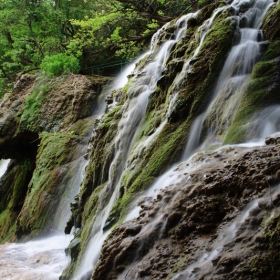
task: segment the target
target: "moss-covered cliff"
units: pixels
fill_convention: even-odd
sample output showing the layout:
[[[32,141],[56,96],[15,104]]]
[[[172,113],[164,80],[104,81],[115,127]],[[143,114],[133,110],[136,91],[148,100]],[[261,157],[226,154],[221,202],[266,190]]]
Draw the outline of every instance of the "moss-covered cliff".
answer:
[[[279,137],[267,140],[267,146],[249,149],[226,146],[222,150],[210,151],[219,144],[234,144],[262,136],[263,111],[280,104],[280,56],[279,49],[280,31],[279,2],[255,0],[251,1],[199,1],[200,10],[172,21],[164,26],[153,38],[150,50],[138,61],[125,86],[108,91],[106,111],[97,118],[93,114],[103,87],[111,79],[71,75],[50,80],[40,76],[25,75],[21,77],[12,92],[6,94],[0,105],[0,158],[12,158],[7,171],[0,182],[0,241],[13,240],[62,230],[68,218],[65,233],[74,232],[74,238],[67,249],[72,261],[62,274],[61,279],[180,279],[185,279],[193,273],[197,279],[259,279],[278,279],[278,229],[279,191],[276,186],[279,182]],[[81,180],[80,176],[85,165],[84,155],[88,160],[85,174],[80,189],[71,187]],[[254,47],[257,52],[244,67],[245,58]],[[140,214],[132,220],[125,221],[135,208]],[[231,238],[227,230],[232,224],[237,225]],[[148,192],[152,185],[158,193]],[[195,157],[187,161],[190,155],[198,151]],[[268,263],[272,255],[276,264]],[[72,216],[67,215],[71,204]],[[231,54],[236,51],[235,58],[231,60]],[[245,47],[239,48],[245,39]],[[205,252],[205,267],[202,265]],[[251,201],[258,203],[253,207]]]
[[[0,187],[1,197],[0,210],[1,214],[0,229],[1,242],[26,236],[43,234],[52,231],[63,231],[65,224],[65,220],[69,215],[70,203],[79,190],[79,181],[75,178],[80,175],[85,165],[84,154],[86,154],[87,140],[93,127],[92,114],[96,106],[103,87],[111,79],[103,78],[89,78],[77,75],[71,75],[54,79],[48,79],[43,76],[25,75],[20,78],[11,92],[7,93],[1,101],[0,126],[0,157],[12,159],[7,171],[1,179]]]
[[[167,59],[165,69],[149,97],[145,115],[133,138],[132,145],[128,156],[118,184],[117,198],[111,210],[104,228],[104,232],[115,223],[117,228],[108,240],[102,252],[102,258],[92,279],[123,279],[122,271],[126,271],[131,264],[121,265],[122,254],[129,259],[130,254],[141,247],[142,240],[148,248],[143,254],[152,249],[154,241],[144,242],[138,234],[142,226],[131,229],[132,234],[139,237],[139,244],[129,243],[127,251],[117,250],[111,255],[106,248],[116,248],[127,236],[123,231],[122,222],[131,209],[132,202],[155,182],[157,178],[182,157],[195,120],[202,115],[206,116],[201,125],[202,129],[199,144],[214,131],[213,138],[226,143],[237,143],[248,139],[249,131],[243,129],[250,118],[261,109],[273,104],[279,104],[279,98],[277,94],[279,90],[278,59],[277,13],[279,4],[273,4],[266,14],[262,27],[266,40],[260,39],[260,51],[257,58],[259,62],[252,68],[246,72],[246,83],[237,91],[241,93],[236,97],[234,88],[228,90],[219,105],[219,109],[224,115],[217,116],[214,106],[210,112],[204,113],[217,89],[220,74],[230,50],[240,42],[241,34],[240,28],[246,27],[246,12],[255,3],[243,3],[236,9],[221,0],[206,6],[188,19],[187,27],[181,39],[173,46]],[[92,149],[85,181],[79,195],[80,199],[73,207],[72,226],[76,220],[81,230],[77,233],[72,253],[72,263],[65,272],[62,279],[71,279],[83,261],[83,255],[86,250],[96,218],[96,209],[102,204],[98,199],[98,195],[108,203],[109,190],[107,186],[111,183],[109,168],[117,152],[115,142],[120,131],[119,123],[123,122],[129,107],[131,92],[137,92],[135,89],[147,70],[147,64],[154,60],[157,52],[150,52],[138,65],[125,88],[111,94],[117,104],[103,116],[97,128],[95,136],[91,139]],[[170,38],[174,38],[178,27],[175,20],[163,28],[157,36],[153,50],[157,50]],[[153,279],[143,273],[137,279]],[[174,220],[179,220],[182,216],[175,213]],[[275,27],[273,32],[269,30],[271,25]],[[159,208],[155,207],[153,214],[157,213]],[[237,70],[233,70],[230,75],[234,76]],[[164,276],[154,275],[152,277],[168,277]],[[232,102],[231,94],[236,99]],[[111,268],[113,274],[108,274]]]

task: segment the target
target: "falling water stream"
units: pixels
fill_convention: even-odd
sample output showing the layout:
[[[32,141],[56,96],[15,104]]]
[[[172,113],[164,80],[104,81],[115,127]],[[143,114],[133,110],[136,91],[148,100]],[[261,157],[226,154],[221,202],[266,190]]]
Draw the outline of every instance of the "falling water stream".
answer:
[[[176,25],[175,35],[175,39],[166,42],[158,49],[156,45],[158,37],[161,31],[157,32],[152,39],[150,50],[146,55],[157,52],[155,57],[145,68],[138,77],[134,81],[134,86],[129,89],[128,94],[129,98],[127,102],[124,106],[127,106],[127,110],[123,115],[118,127],[118,133],[115,142],[115,155],[110,167],[109,174],[109,180],[106,186],[101,193],[99,198],[99,202],[91,232],[91,239],[89,243],[82,259],[81,264],[73,279],[80,279],[91,272],[98,259],[102,245],[104,241],[110,232],[110,230],[104,230],[108,217],[113,206],[118,197],[120,184],[121,175],[127,160],[127,158],[133,144],[134,137],[141,122],[145,114],[149,96],[155,88],[158,80],[160,79],[162,72],[165,68],[166,61],[173,45],[180,39],[184,31],[187,27],[187,20],[196,14],[189,14],[179,19]],[[108,197],[108,192],[110,195],[109,201],[105,198]],[[166,25],[161,28],[163,30],[168,26]]]
[[[8,167],[9,162],[11,161],[9,160],[0,160],[0,178],[4,175]]]
[[[239,28],[240,36],[240,42],[232,48],[225,63],[212,98],[206,111],[197,117],[192,126],[190,132],[186,147],[180,162],[188,160],[187,168],[180,169],[175,165],[160,177],[156,181],[146,193],[140,197],[140,202],[145,197],[155,197],[160,190],[168,186],[173,185],[180,181],[180,176],[184,173],[188,173],[192,170],[201,167],[196,164],[192,165],[192,161],[190,156],[194,154],[200,144],[201,131],[203,128],[203,123],[214,111],[215,113],[211,120],[213,124],[208,131],[206,139],[214,136],[217,130],[218,123],[217,119],[223,112],[223,101],[220,109],[218,105],[218,99],[225,99],[230,97],[223,98],[225,94],[237,95],[233,106],[236,111],[239,105],[240,95],[245,84],[249,77],[254,65],[260,59],[260,42],[264,39],[259,29],[263,16],[273,1],[255,1],[250,9],[242,15],[243,19],[243,26]],[[248,216],[250,211],[258,205],[259,200],[267,200],[269,195],[267,194],[262,198],[251,202],[243,212],[232,223],[229,228],[221,232],[211,251],[206,253],[199,259],[185,270],[172,278],[177,280],[182,279],[195,279],[195,274],[193,270],[202,270],[211,267],[211,261],[222,252],[224,245],[232,240],[235,236],[238,229]],[[258,138],[257,142],[250,143],[242,146],[262,145],[264,142],[264,138],[275,132],[279,131],[278,121],[280,117],[280,113],[279,106],[275,105],[265,109],[255,116],[255,123],[252,127],[252,138]],[[141,209],[140,206],[135,206],[127,216],[125,221],[138,217]],[[241,21],[238,16],[238,10],[243,1],[235,0],[231,5],[235,10],[237,15],[236,20]],[[187,60],[183,68],[183,72],[190,66]],[[280,186],[274,190],[275,194],[280,193]],[[181,82],[181,72],[176,82]],[[228,114],[234,114],[235,112],[229,110]],[[155,227],[156,221],[149,227]]]
[[[109,180],[100,195],[96,215],[92,223],[91,238],[82,259],[79,267],[71,280],[80,280],[85,275],[92,271],[98,259],[102,245],[111,230],[104,230],[111,210],[119,195],[120,182],[123,170],[126,165],[138,128],[145,114],[149,97],[154,90],[165,69],[167,59],[172,48],[182,37],[187,27],[188,19],[196,17],[197,13],[192,13],[182,17],[177,21],[173,39],[167,41],[158,48],[157,44],[160,33],[168,24],[156,33],[153,38],[150,49],[127,68],[117,80],[113,88],[123,87],[127,81],[127,77],[135,69],[135,65],[143,58],[150,55],[155,58],[146,65],[139,75],[136,73],[133,79],[134,86],[128,90],[128,99],[125,104],[126,108],[118,127],[115,143],[115,154],[109,170]],[[233,107],[237,110],[239,103],[239,95],[250,74],[253,67],[260,57],[260,43],[263,39],[259,29],[262,19],[272,0],[256,0],[252,6],[241,17],[238,13],[239,9],[245,0],[234,0],[231,5],[236,12],[236,19],[239,23],[239,43],[233,47],[229,54],[219,78],[216,89],[206,111],[197,118],[192,126],[184,153],[180,162],[185,161],[193,155],[201,143],[201,132],[205,123],[211,117],[213,122],[206,134],[208,139],[217,133],[218,126],[218,116],[222,110],[219,101],[228,98],[237,97]],[[31,241],[24,244],[8,244],[0,246],[0,278],[9,280],[30,279],[41,279],[50,280],[57,279],[68,261],[63,252],[72,237],[57,236],[47,238],[43,240]],[[169,114],[176,100],[180,87],[187,72],[190,68],[190,62],[199,52],[205,38],[216,16],[229,5],[215,10],[210,19],[204,22],[199,31],[199,43],[192,57],[184,62],[182,70],[175,79],[173,90],[166,116],[157,130],[135,149],[141,149],[157,136],[166,123]],[[216,255],[221,251],[228,240],[234,237],[240,223],[244,222],[249,212],[259,202],[254,200],[233,223],[229,229],[220,233],[219,244],[184,271],[174,277],[176,279],[193,279],[193,268],[207,266]],[[280,129],[274,119],[280,119],[280,110],[278,105],[267,109],[260,113],[260,121],[256,123],[254,138],[263,138]],[[175,183],[181,173],[187,171],[174,166],[161,176],[143,196],[154,196],[162,188]],[[127,220],[138,217],[140,207],[135,206],[126,219]],[[0,178],[4,173],[8,165],[6,161],[0,161]],[[234,115],[234,111],[230,110],[229,113]],[[77,184],[79,189],[81,178]],[[232,120],[231,116],[224,117]],[[224,129],[230,125],[229,121]],[[13,258],[13,265],[9,260]],[[12,276],[20,273],[21,276]],[[231,96],[225,96],[230,92]],[[274,193],[279,192],[278,188]],[[191,166],[187,168],[195,168]]]
[[[240,42],[232,48],[226,60],[222,71],[218,80],[217,86],[213,94],[212,98],[206,111],[199,115],[192,124],[185,150],[181,158],[180,162],[188,160],[193,155],[200,145],[201,130],[203,129],[203,123],[212,110],[217,111],[217,102],[224,94],[229,92],[233,95],[237,95],[240,101],[241,89],[248,78],[251,71],[254,65],[258,60],[260,56],[260,49],[258,39],[263,40],[262,36],[259,36],[259,29],[263,16],[273,1],[268,1],[260,0],[255,2],[249,10],[242,16],[245,22],[244,27],[239,29],[240,33]],[[277,121],[280,117],[280,107],[275,105],[262,111],[258,114],[259,118],[255,117],[255,125],[252,129],[254,133],[252,138],[258,138],[258,141],[252,142],[248,145],[262,145],[264,142],[264,138],[278,130]],[[156,181],[146,193],[140,197],[151,196],[155,197],[159,190],[169,185],[176,183],[181,173],[186,171],[178,171],[178,162],[159,178]],[[213,14],[211,18],[206,21],[199,29],[204,31],[201,36],[201,41],[193,56],[197,55],[204,39],[213,21],[217,14],[227,7],[223,7],[216,10]],[[189,62],[195,57],[193,57],[185,62],[182,72],[178,74],[176,82],[180,84],[186,72],[190,66]],[[125,221],[138,217],[141,208],[138,206],[133,208],[126,218]],[[244,1],[236,0],[231,5],[235,10],[237,15],[239,7]],[[215,129],[211,127],[206,138],[211,138],[215,133]],[[233,85],[234,90],[228,91],[228,87]],[[188,172],[194,168],[197,168],[197,166],[188,167]],[[213,126],[216,126],[215,117],[212,121]],[[235,110],[238,110],[238,104],[234,103]],[[222,114],[221,107],[217,114]],[[240,21],[238,14],[235,20]],[[238,69],[235,68],[238,64]],[[256,120],[261,119],[261,121]]]
[[[256,62],[260,59],[261,54],[260,45],[264,38],[262,33],[259,29],[263,18],[269,7],[273,2],[272,0],[261,0],[255,1],[253,5],[243,14],[239,16],[239,9],[244,1],[239,0],[235,0],[231,5],[234,9],[236,13],[236,20],[239,24],[238,30],[240,39],[238,44],[232,48],[225,62],[218,80],[217,86],[213,94],[209,105],[206,111],[196,118],[192,126],[183,158],[187,158],[197,150],[201,143],[201,134],[204,122],[209,119],[207,126],[206,141],[209,141],[217,132],[219,125],[219,121],[222,117],[224,121],[222,128],[225,132],[234,117],[240,103],[242,91]],[[268,136],[268,134],[264,135],[255,135],[255,137],[263,137]]]
[[[72,280],[80,279],[84,275],[90,275],[93,268],[98,259],[102,245],[104,241],[110,232],[109,230],[103,230],[111,209],[118,197],[120,178],[133,143],[134,136],[141,121],[144,116],[149,96],[155,87],[165,67],[165,62],[172,47],[180,38],[187,27],[186,22],[191,17],[196,17],[196,14],[188,14],[177,21],[177,27],[175,33],[175,40],[170,40],[163,44],[160,49],[154,60],[146,66],[129,91],[129,104],[125,113],[120,122],[118,132],[115,143],[115,156],[110,168],[109,181],[106,187],[99,197],[106,203],[100,203],[92,229],[92,237],[88,245],[80,266],[78,271]],[[245,15],[246,19],[246,24],[240,30],[240,43],[233,48],[226,61],[215,92],[207,111],[203,114],[194,122],[182,161],[187,159],[194,152],[198,145],[198,139],[200,135],[203,122],[209,111],[214,105],[217,98],[220,94],[227,87],[228,83],[233,83],[236,93],[242,87],[251,71],[254,64],[256,63],[260,56],[258,38],[260,38],[258,29],[261,22],[262,18],[272,1],[256,1]],[[189,70],[190,62],[198,53],[215,17],[220,12],[227,7],[217,8],[213,14],[200,28],[200,39],[199,44],[194,53],[193,57],[185,61],[182,71],[177,76],[175,80],[175,88],[179,88],[187,71]],[[161,176],[145,195],[149,195],[153,193],[160,187],[166,186],[178,178],[178,170],[171,169],[162,176]],[[160,31],[154,35],[149,53],[151,53],[156,50],[156,44]],[[139,211],[137,206],[128,216],[126,220],[133,218],[138,215]],[[163,127],[166,121],[166,117],[160,127],[154,132],[150,138],[155,137]],[[238,9],[242,1],[234,1],[232,5],[238,14]],[[169,111],[179,91],[174,91],[173,96],[170,100]],[[108,192],[111,193],[110,200],[106,202],[105,196]],[[242,62],[238,69],[232,69],[238,63]],[[183,27],[179,28],[182,24],[184,22]],[[213,130],[208,134],[213,133]]]

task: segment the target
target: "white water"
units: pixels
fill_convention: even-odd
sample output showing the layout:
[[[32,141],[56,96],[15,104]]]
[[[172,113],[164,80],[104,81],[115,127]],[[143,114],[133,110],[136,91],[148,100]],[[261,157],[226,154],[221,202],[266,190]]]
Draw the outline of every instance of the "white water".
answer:
[[[10,161],[9,159],[7,160],[0,160],[0,178],[4,175],[8,167],[8,165]]]
[[[204,274],[210,275],[213,267],[212,260],[216,258],[223,250],[227,243],[231,242],[237,237],[238,237],[237,233],[239,229],[250,215],[254,209],[259,208],[259,205],[264,203],[270,205],[272,199],[276,197],[280,192],[280,187],[279,185],[270,191],[267,191],[265,195],[261,198],[251,201],[245,208],[238,217],[233,220],[227,228],[221,229],[219,234],[213,245],[212,244],[213,249],[205,253],[195,262],[187,267],[184,271],[179,273],[172,278],[172,280],[177,280],[186,279],[184,280],[196,279],[197,273],[195,272],[199,271],[200,277]]]
[[[65,255],[64,249],[65,249],[71,240],[72,236],[59,235],[35,241],[31,241],[24,243],[15,243],[0,245],[0,280],[57,280],[61,274],[62,270],[70,260]]]
[[[206,20],[204,24],[199,28],[199,44],[197,48],[196,48],[192,57],[185,61],[182,71],[178,74],[175,80],[175,88],[179,88],[181,85],[186,74],[190,67],[190,61],[194,59],[199,52],[207,34],[210,29],[213,22],[215,18],[220,12],[227,7],[223,7],[216,10],[213,14],[210,19]],[[138,201],[147,196],[155,197],[159,190],[167,186],[176,182],[180,176],[180,172],[176,169],[174,169],[176,165],[174,165],[171,169],[161,176],[152,186],[152,187],[139,198],[135,199]],[[192,126],[188,143],[189,143],[184,154],[182,158],[187,159],[193,152],[193,147],[196,146],[196,142],[197,136],[195,136],[199,127],[200,127],[203,120],[203,114],[197,118]],[[154,138],[158,135],[163,128],[166,123],[176,99],[179,92],[176,92],[170,102],[169,106],[168,111],[164,120],[155,132],[144,141],[139,144],[140,147],[142,147],[141,152],[152,140]],[[130,212],[127,216],[124,221],[127,221],[138,217],[141,209],[140,205],[132,208]],[[190,17],[196,17],[198,13],[194,13],[183,17],[176,22],[178,27],[184,19],[185,23]],[[176,37],[182,36],[182,30]],[[140,148],[138,147],[136,150]]]
[[[108,217],[111,209],[118,196],[119,181],[127,160],[127,157],[132,145],[136,129],[130,128],[131,124],[128,120],[133,119],[133,126],[137,127],[140,123],[146,108],[148,97],[164,69],[164,62],[176,40],[170,40],[163,45],[155,61],[149,64],[141,73],[143,76],[138,78],[133,88],[129,93],[130,98],[136,98],[136,100],[132,99],[127,111],[126,119],[122,119],[117,138],[116,145],[116,155],[110,169],[110,181],[106,192],[113,192],[107,205],[101,205],[102,213],[99,212],[93,227],[93,236],[89,244],[80,268],[74,279],[78,279],[93,267],[98,258],[101,247],[109,232],[103,232],[103,228]],[[239,29],[240,35],[240,42],[237,46],[233,47],[226,61],[211,103],[210,102],[209,109],[213,105],[217,96],[227,88],[230,83],[234,89],[233,94],[240,91],[250,73],[254,64],[258,61],[260,54],[257,39],[260,38],[258,29],[264,14],[268,8],[272,1],[256,1],[255,5],[247,12],[243,16],[247,17],[247,24],[243,27]],[[201,31],[199,44],[192,57],[184,63],[183,70],[178,74],[174,84],[174,96],[177,96],[177,90],[180,86],[190,68],[190,62],[198,53],[209,30],[214,19],[224,8],[220,8],[215,11],[210,19],[204,23],[200,30]],[[180,175],[187,170],[173,167],[158,179],[148,191],[144,195],[154,197],[158,192],[161,189],[180,180]],[[195,265],[202,265],[206,262],[210,261],[219,254],[227,240],[234,237],[240,223],[244,222],[250,210],[241,215],[240,219],[235,221],[227,232],[221,238],[223,241],[219,243],[220,247],[215,248],[208,254],[202,257]],[[198,145],[203,121],[209,112],[207,110],[204,114],[200,115],[193,125],[182,161],[194,153]],[[146,139],[145,144],[147,145],[157,136],[164,125],[160,125],[154,133]],[[140,207],[136,206],[125,219],[127,220],[132,219],[138,216]],[[154,37],[151,51],[156,49],[155,42],[160,35],[159,31]],[[232,6],[238,11],[239,5],[244,1],[233,1]],[[141,119],[135,119],[133,109],[137,112],[137,108],[141,111],[137,113],[137,117]],[[184,30],[178,32],[175,38],[180,37]],[[188,170],[196,167],[189,165]],[[256,207],[254,203],[248,207]],[[183,279],[179,275],[176,279]],[[167,118],[161,123],[164,124]],[[259,145],[259,142],[252,144]],[[139,144],[143,150],[143,145]],[[214,126],[211,130],[215,130]]]
[[[209,105],[207,110],[196,118],[191,127],[186,147],[181,159],[181,162],[189,159],[191,155],[193,155],[199,146],[202,127],[203,122],[207,113],[214,107],[217,96],[222,93],[229,83],[235,82],[236,93],[238,88],[242,87],[245,80],[238,77],[245,75],[247,76],[248,66],[252,60],[256,62],[254,59],[256,55],[254,50],[249,56],[250,45],[251,41],[258,46],[258,43],[251,40],[257,40],[258,26],[254,29],[246,28],[240,31],[241,34],[240,43],[232,48],[225,62],[223,69],[219,78],[217,87],[213,95],[212,100]],[[182,70],[177,76],[175,80],[176,86],[180,86],[190,66],[190,61],[198,54],[202,44],[215,18],[221,11],[225,10],[228,6],[216,9],[213,14],[199,29],[200,38],[199,40],[199,44],[194,53],[193,57],[187,60],[186,61]],[[161,176],[144,195],[141,196],[140,200],[146,196],[151,196],[155,197],[159,190],[171,184],[175,184],[180,176],[180,172],[174,166]],[[138,217],[141,208],[137,206],[133,208],[124,221]],[[263,5],[260,6],[266,11],[271,1],[266,2],[258,0],[252,8],[254,14],[260,14],[255,8],[257,7],[260,1]],[[259,21],[253,21],[254,17],[251,13],[251,9],[243,16],[247,16],[251,19],[248,24],[259,24]],[[239,70],[233,78],[232,75],[236,66],[241,61],[246,65]],[[232,5],[236,10],[240,1],[234,1]],[[260,145],[260,140],[258,142],[249,145]],[[265,12],[261,12],[262,17]],[[246,54],[246,58],[244,55],[244,49]]]
[[[229,83],[233,84],[235,88],[234,92],[240,93],[243,86],[254,65],[258,61],[260,54],[258,39],[258,29],[262,21],[263,16],[273,1],[256,1],[252,8],[245,14],[247,24],[245,28],[240,28],[241,37],[240,42],[237,46],[233,47],[224,65],[222,73],[219,78],[218,84],[210,104],[207,111],[198,117],[192,126],[186,148],[184,154],[183,159],[187,159],[190,155],[194,153],[199,144],[203,120],[215,105],[215,99],[222,93]],[[227,229],[222,231],[214,244],[212,250],[206,253],[199,259],[188,267],[182,272],[173,277],[172,280],[187,279],[196,279],[196,275],[195,271],[206,273],[212,270],[212,260],[216,258],[222,251],[225,245],[234,239],[238,230],[248,217],[251,210],[257,207],[260,200],[266,200],[270,199],[270,193],[268,193],[261,199],[257,199],[249,204],[239,217],[236,218]],[[280,111],[279,106],[273,106],[263,110],[258,114],[258,118],[254,117],[256,125],[252,125],[252,131],[254,131],[254,137],[260,139],[256,142],[251,142],[247,144],[242,144],[238,146],[250,147],[257,145],[261,145],[264,143],[263,139],[273,133],[279,130]],[[153,185],[152,189],[157,189],[158,184],[162,188],[169,185],[174,184],[179,176],[173,168],[166,173]],[[234,1],[231,5],[237,9],[243,1]],[[273,192],[272,196],[276,196],[280,191],[279,185]],[[132,218],[137,216],[140,210],[138,207],[137,212],[135,208]],[[235,106],[238,107],[238,102]]]
[[[161,31],[158,31],[153,37],[149,53],[157,52],[156,56],[141,72],[137,79],[133,80],[134,86],[128,90],[129,101],[123,106],[127,106],[127,110],[122,117],[118,127],[118,133],[115,142],[115,156],[111,164],[109,172],[109,181],[100,195],[99,202],[91,234],[91,239],[83,256],[80,267],[72,279],[79,279],[93,269],[98,259],[101,248],[104,241],[110,232],[103,230],[112,208],[119,195],[119,191],[121,175],[126,164],[127,158],[133,144],[133,140],[137,130],[145,114],[149,96],[155,88],[157,82],[160,78],[163,71],[169,54],[173,46],[180,38],[186,28],[186,22],[194,14],[190,14],[181,18],[177,23],[175,33],[175,39],[166,42],[158,50],[157,41]],[[163,30],[168,26],[166,25],[161,29]]]
[[[210,111],[215,108],[215,101],[221,93],[225,92],[229,84],[234,84],[230,87],[234,89],[233,93],[240,94],[250,72],[259,58],[259,45],[257,41],[258,35],[258,29],[264,15],[272,1],[256,1],[252,8],[242,16],[247,17],[247,23],[250,27],[240,28],[240,43],[233,47],[225,63],[218,81],[218,84],[208,108],[204,113],[197,117],[191,128],[186,148],[182,157],[182,161],[186,160],[193,154],[194,154],[200,143],[200,138],[203,122],[205,118]],[[202,269],[211,265],[211,261],[219,255],[225,244],[234,238],[239,227],[245,221],[249,214],[250,210],[256,207],[259,200],[256,200],[248,205],[239,217],[235,219],[229,228],[221,233],[217,241],[210,252],[205,253],[201,258],[191,265],[183,272],[175,276],[173,280],[186,279],[195,279],[194,269]],[[247,147],[258,146],[264,144],[264,138],[279,130],[280,111],[279,106],[274,106],[264,110],[259,113],[259,120],[252,130],[257,134],[258,141],[254,141],[236,146]],[[143,197],[155,197],[159,190],[180,181],[180,175],[199,167],[199,165],[192,165],[191,157],[186,164],[187,168],[180,169],[180,164],[177,168],[173,167],[159,178],[146,193],[138,199],[143,203]],[[133,219],[139,216],[140,206],[135,206],[128,215],[125,220],[126,221]],[[231,5],[238,11],[239,5],[244,1],[234,1]],[[186,62],[182,72],[186,71],[189,66],[189,62]],[[215,127],[207,134],[209,138],[215,131]],[[181,83],[183,75],[180,73],[177,82]],[[276,193],[280,192],[279,186]],[[235,103],[237,108],[239,103]],[[269,196],[266,194],[265,199]]]
[[[215,136],[219,125],[219,120],[222,116],[226,122],[223,126],[224,131],[228,128],[231,123],[240,103],[243,88],[251,72],[253,67],[260,57],[260,48],[258,40],[264,40],[259,30],[262,20],[269,7],[273,2],[272,0],[256,0],[252,6],[241,16],[245,20],[242,27],[238,28],[240,35],[240,40],[238,44],[232,48],[225,62],[218,80],[217,86],[214,92],[210,103],[206,111],[196,118],[192,126],[183,158],[186,159],[197,150],[201,142],[201,134],[204,122],[207,118],[211,120],[210,128],[206,126],[208,130],[206,140],[210,139]],[[245,2],[242,0],[236,0],[230,5],[235,9],[237,16],[235,17],[236,21],[240,23],[239,6]],[[263,138],[274,132],[272,128],[267,133],[263,133],[260,137]],[[226,110],[224,109],[228,106]]]

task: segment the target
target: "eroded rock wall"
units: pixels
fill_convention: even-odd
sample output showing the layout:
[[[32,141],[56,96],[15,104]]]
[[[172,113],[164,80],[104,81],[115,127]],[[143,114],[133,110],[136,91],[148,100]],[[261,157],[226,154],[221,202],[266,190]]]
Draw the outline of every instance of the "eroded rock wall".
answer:
[[[5,95],[0,104],[1,109],[0,118],[0,157],[12,159],[7,172],[1,180],[0,187],[1,198],[0,241],[2,241],[37,235],[50,232],[63,231],[70,209],[70,204],[78,191],[80,182],[76,178],[81,176],[85,163],[83,155],[87,153],[87,145],[93,123],[92,114],[100,102],[99,98],[103,87],[112,79],[99,77],[88,77],[77,75],[70,75],[53,79],[48,79],[40,75],[22,75],[15,85],[14,89]]]
[[[103,247],[99,263],[92,275],[92,279],[171,279],[175,273],[188,267],[207,250],[211,250],[211,243],[218,236],[220,226],[227,225],[242,212],[242,207],[246,206],[250,201],[262,196],[279,181],[278,145],[243,152],[236,148],[223,151],[224,156],[218,153],[206,154],[204,159],[196,159],[203,162],[207,157],[211,163],[197,172],[184,174],[178,184],[167,188],[155,199],[142,204],[143,209],[138,219],[122,225],[122,221],[129,212],[132,201],[150,187],[156,179],[181,158],[194,121],[206,108],[216,87],[223,64],[231,48],[238,43],[240,35],[237,30],[239,20],[253,2],[246,2],[240,9],[240,14],[225,2],[216,1],[201,10],[187,21],[188,27],[179,41],[172,48],[163,73],[149,99],[146,113],[133,139],[133,144],[121,177],[118,197],[107,220],[106,230],[116,224],[116,226]],[[156,55],[150,53],[140,62],[124,89],[112,92],[111,99],[116,102],[98,123],[94,136],[91,140],[92,149],[86,176],[80,193],[72,212],[72,219],[67,230],[76,222],[79,229],[69,250],[73,261],[60,279],[71,279],[80,264],[91,236],[91,231],[95,218],[96,210],[100,204],[98,197],[109,180],[109,168],[116,152],[114,142],[118,134],[118,125],[127,112],[129,95],[130,90],[145,73],[145,67]],[[244,93],[240,104],[227,124],[228,130],[223,129],[223,121],[216,121],[221,124],[215,137],[220,141],[227,143],[236,143],[246,140],[247,128],[252,116],[261,109],[272,104],[279,104],[278,87],[279,82],[278,67],[278,31],[271,31],[269,25],[277,27],[279,20],[278,14],[279,4],[274,3],[269,9],[262,26],[267,41],[261,45],[260,62],[255,65],[252,73],[248,78],[249,84],[242,89]],[[222,273],[220,279],[225,279],[231,271],[231,277],[247,277],[254,269],[252,255],[259,249],[243,252],[248,262],[240,259],[223,257],[214,261],[215,274]],[[259,227],[272,210],[271,205],[260,209],[257,224],[252,223],[251,241],[245,242],[250,247],[254,235],[260,231],[265,240],[268,227]],[[191,59],[199,45],[205,21],[219,8],[226,7],[218,12],[195,58]],[[166,41],[174,36],[175,20],[158,35],[158,48]],[[179,77],[185,62],[190,59],[190,67],[183,77]],[[261,270],[255,270],[255,277],[261,277]],[[177,94],[173,106],[169,106],[175,93]],[[265,254],[273,254],[267,246]],[[240,270],[231,270],[239,263]],[[274,196],[276,210],[278,198]],[[277,275],[270,271],[272,278]],[[207,135],[202,133],[201,140]],[[90,278],[90,271],[86,277]],[[277,221],[274,228],[278,227]]]
[[[279,244],[277,243],[279,222],[280,196],[280,163],[278,138],[276,143],[263,147],[248,148],[226,147],[214,152],[207,152],[198,154],[188,162],[180,164],[172,176],[176,178],[173,184],[167,187],[158,193],[155,199],[147,198],[140,203],[141,210],[138,218],[123,224],[114,230],[103,247],[100,260],[91,279],[172,279],[178,272],[183,271],[175,279],[219,279],[279,279],[279,256],[277,252]],[[258,201],[243,221],[238,220],[243,214],[250,202],[266,196],[266,199]],[[207,258],[215,249],[221,251],[207,263]],[[190,267],[190,273],[183,272]],[[236,220],[236,228],[232,227]]]

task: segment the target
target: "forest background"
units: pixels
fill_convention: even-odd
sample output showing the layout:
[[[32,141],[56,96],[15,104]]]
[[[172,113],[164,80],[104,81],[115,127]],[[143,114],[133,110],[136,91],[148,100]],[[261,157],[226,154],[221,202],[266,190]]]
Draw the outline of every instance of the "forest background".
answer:
[[[0,98],[11,89],[16,79],[22,74],[45,70],[50,76],[70,72],[81,72],[85,68],[114,61],[122,60],[129,61],[146,50],[152,36],[158,28],[174,18],[208,4],[211,0],[118,0],[0,0]],[[59,69],[64,62],[64,68]]]

